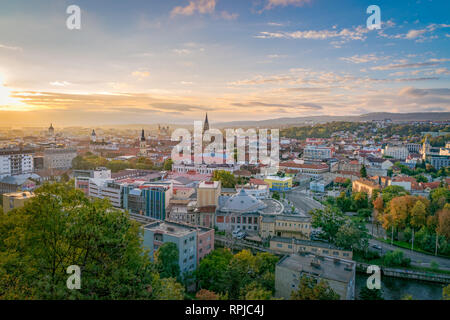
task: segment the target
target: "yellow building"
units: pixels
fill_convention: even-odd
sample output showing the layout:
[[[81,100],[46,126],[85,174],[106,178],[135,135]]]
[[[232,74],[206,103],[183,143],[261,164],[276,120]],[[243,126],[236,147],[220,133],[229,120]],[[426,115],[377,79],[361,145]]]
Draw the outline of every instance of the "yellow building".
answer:
[[[221,181],[204,181],[199,184],[197,191],[197,207],[218,206],[218,199],[221,193]]]
[[[293,181],[292,177],[285,177],[271,176],[266,177],[264,180],[269,186],[270,191],[287,191],[292,189],[292,185]]]
[[[379,190],[381,189],[380,185],[377,184],[370,180],[366,179],[360,179],[352,182],[352,191],[355,192],[365,192],[371,198],[374,190]]]
[[[26,201],[34,197],[34,194],[30,192],[14,192],[16,193],[11,193],[3,194],[3,212],[6,213],[13,209],[23,207]]]
[[[311,231],[311,221],[310,217],[308,217],[297,215],[264,215],[260,217],[260,234],[261,238],[276,237],[280,237],[302,239],[309,239]]]

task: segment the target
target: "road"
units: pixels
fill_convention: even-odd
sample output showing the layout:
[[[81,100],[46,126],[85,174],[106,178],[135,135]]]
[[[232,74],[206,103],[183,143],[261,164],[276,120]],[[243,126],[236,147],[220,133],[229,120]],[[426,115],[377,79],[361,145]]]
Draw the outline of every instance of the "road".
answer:
[[[302,213],[308,214],[310,210],[317,209],[322,209],[323,205],[306,194],[304,193],[299,189],[294,189],[291,191],[286,193],[287,199],[292,202],[295,207],[299,209]]]
[[[403,251],[404,257],[411,258],[411,264],[417,266],[426,267],[430,267],[431,262],[433,261],[438,263],[440,269],[450,270],[450,259],[441,257],[438,257],[409,250],[388,244],[374,239],[370,239],[369,242],[370,245],[379,245],[382,249],[380,253],[384,254],[388,251],[399,250]],[[377,249],[372,248],[373,251]]]

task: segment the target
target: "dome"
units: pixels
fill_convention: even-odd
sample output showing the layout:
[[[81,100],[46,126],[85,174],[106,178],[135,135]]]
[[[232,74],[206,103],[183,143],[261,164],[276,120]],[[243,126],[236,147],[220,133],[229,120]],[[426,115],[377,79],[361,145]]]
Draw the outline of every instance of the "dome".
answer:
[[[266,206],[263,202],[248,194],[245,189],[241,189],[237,194],[227,199],[220,210],[224,212],[241,213],[250,213],[257,212],[260,210],[265,208]]]

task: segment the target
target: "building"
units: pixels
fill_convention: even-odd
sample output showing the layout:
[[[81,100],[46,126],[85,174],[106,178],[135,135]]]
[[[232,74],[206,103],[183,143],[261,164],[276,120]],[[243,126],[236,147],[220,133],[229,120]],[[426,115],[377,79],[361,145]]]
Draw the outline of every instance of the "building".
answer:
[[[259,234],[261,238],[266,239],[276,237],[280,237],[292,239],[292,238],[299,239],[310,239],[311,229],[312,231],[311,222],[311,217],[309,216],[297,214],[288,215],[286,214],[266,214],[260,216],[259,223]]]
[[[261,215],[280,214],[283,212],[284,208],[281,203],[273,199],[269,199],[259,200],[247,193],[246,189],[242,188],[239,192],[231,196],[219,196],[219,205],[216,211],[215,218],[215,226],[222,231],[229,231],[237,229],[244,230],[253,233],[258,233],[259,229],[259,220]]]
[[[355,287],[356,265],[354,261],[318,255],[304,253],[288,255],[284,257],[277,263],[275,273],[275,297],[280,298],[290,299],[292,291],[298,290],[299,283],[302,276],[313,277],[319,281],[323,280],[327,281],[330,287],[339,295],[341,300],[355,300]]]
[[[213,174],[213,172],[219,170],[226,171],[232,173],[240,169],[240,164],[190,164],[180,163],[178,164],[173,164],[172,170],[179,173],[187,173],[193,171],[199,174]]]
[[[131,213],[143,215],[158,220],[165,220],[170,202],[173,192],[173,183],[157,182],[141,182],[123,185],[123,208],[130,211]]]
[[[150,250],[152,260],[155,253],[162,244],[169,242],[175,243],[178,249],[179,255],[179,266],[182,275],[188,272],[193,272],[197,268],[199,261],[214,249],[214,229],[203,228],[190,226],[185,224],[168,221],[154,221],[144,226],[144,236],[143,245]]]
[[[34,168],[33,156],[34,152],[30,149],[15,149],[10,148],[6,149],[0,149],[0,179],[8,176],[26,174],[32,173]]]
[[[91,178],[96,179],[111,179],[111,170],[108,169],[103,167],[101,167],[94,170],[75,170],[73,171],[73,175],[75,179],[75,188],[82,190],[85,194],[87,196],[89,196],[89,181]]]
[[[3,194],[3,211],[5,214],[11,210],[22,207],[24,206],[25,202],[34,197],[34,194],[30,192],[24,191],[20,192],[9,193]]]
[[[386,145],[384,149],[383,150],[383,155],[391,157],[395,159],[405,160],[408,157],[409,153],[408,149],[407,147],[402,145],[396,146],[390,145]]]
[[[140,141],[139,148],[139,156],[147,156],[147,147],[145,135],[144,129],[142,129]]]
[[[203,181],[198,185],[197,192],[197,207],[218,206],[219,197],[221,193],[221,181]]]
[[[284,162],[279,165],[280,169],[287,169],[294,170],[304,175],[315,177],[320,176],[320,175],[329,171],[329,167],[328,165],[323,163],[319,164],[310,164],[291,162]]]
[[[93,128],[90,139],[91,143],[96,143],[97,139],[97,137],[94,129]]]
[[[303,158],[306,160],[313,161],[320,161],[332,158],[334,154],[334,148],[330,147],[311,145],[309,145],[304,148],[303,154]]]
[[[48,129],[48,136],[53,137],[54,135],[54,127],[52,125],[52,123]]]
[[[292,189],[292,184],[293,180],[292,177],[267,176],[264,180],[269,186],[269,190],[272,191],[279,191],[283,192],[284,191],[288,191]]]
[[[355,192],[363,192],[367,193],[369,197],[372,197],[374,190],[381,190],[381,186],[372,181],[367,179],[360,179],[358,180],[354,180],[352,183],[352,191]]]
[[[291,254],[302,252],[311,253],[320,255],[329,256],[346,259],[352,259],[352,250],[348,250],[340,248],[332,244],[320,241],[313,241],[309,240],[288,238],[278,237],[274,237],[270,239],[270,248],[271,250],[283,253]]]
[[[123,202],[123,185],[115,182],[111,179],[91,178],[89,180],[89,192],[88,194],[90,197],[102,199],[108,199],[113,207],[118,208],[122,208]]]
[[[72,163],[73,159],[78,155],[75,149],[67,148],[50,148],[44,150],[44,169],[57,169],[64,170],[72,168]]]

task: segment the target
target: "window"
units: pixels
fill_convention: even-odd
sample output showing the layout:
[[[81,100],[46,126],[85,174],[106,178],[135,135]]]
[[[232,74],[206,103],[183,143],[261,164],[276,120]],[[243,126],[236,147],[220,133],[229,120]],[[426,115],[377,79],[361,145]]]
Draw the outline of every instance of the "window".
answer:
[[[333,251],[333,255],[334,255],[338,256],[339,254],[339,252],[335,251]]]
[[[279,243],[278,242],[277,247],[282,248],[283,246],[283,245]]]

